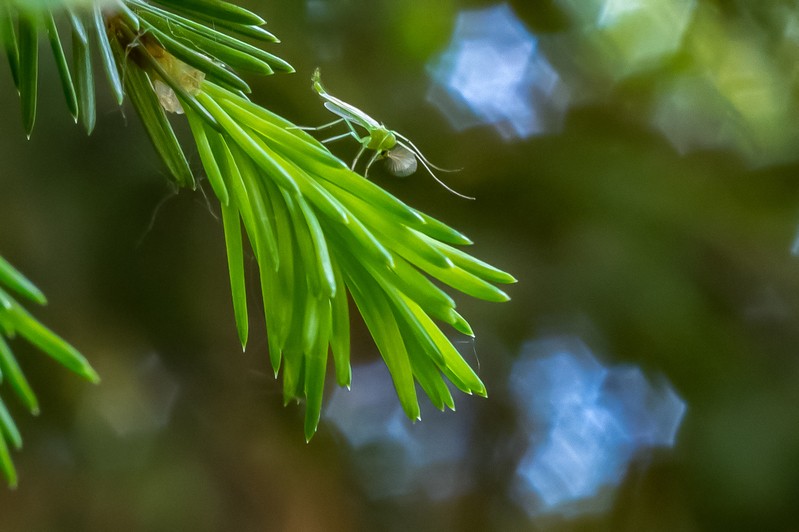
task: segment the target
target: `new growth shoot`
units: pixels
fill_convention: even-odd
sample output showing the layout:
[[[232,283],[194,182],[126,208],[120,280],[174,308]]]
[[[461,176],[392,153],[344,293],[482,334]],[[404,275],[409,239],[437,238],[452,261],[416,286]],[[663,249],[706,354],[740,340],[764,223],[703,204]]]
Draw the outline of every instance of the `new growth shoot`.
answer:
[[[363,177],[368,177],[368,171],[376,160],[385,159],[388,171],[397,177],[407,177],[417,170],[417,160],[433,178],[448,191],[460,197],[472,200],[476,199],[455,191],[435,175],[433,169],[446,172],[455,171],[441,168],[430,162],[408,138],[382,124],[356,107],[328,93],[321,84],[320,71],[317,67],[312,77],[312,87],[324,101],[324,106],[340,118],[327,124],[313,128],[301,128],[311,130],[324,130],[344,122],[349,131],[326,139],[322,143],[331,142],[349,137],[356,139],[362,145],[351,165],[351,170],[355,169],[357,163],[366,150],[375,151],[366,164]],[[355,126],[359,127],[365,131],[365,135],[361,137]]]

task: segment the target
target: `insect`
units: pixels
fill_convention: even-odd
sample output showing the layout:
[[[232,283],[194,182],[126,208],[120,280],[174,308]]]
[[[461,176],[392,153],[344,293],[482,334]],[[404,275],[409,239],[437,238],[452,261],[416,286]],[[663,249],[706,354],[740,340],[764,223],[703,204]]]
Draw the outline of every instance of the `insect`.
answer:
[[[328,93],[321,84],[321,75],[318,67],[312,75],[312,87],[324,101],[324,106],[340,118],[334,121],[315,128],[301,128],[312,130],[323,130],[341,123],[345,123],[349,131],[324,140],[323,144],[349,137],[354,138],[362,145],[350,167],[353,171],[359,160],[368,149],[375,152],[368,161],[364,171],[364,177],[368,176],[368,171],[375,161],[384,159],[389,172],[398,177],[406,177],[417,171],[417,160],[433,178],[446,189],[457,196],[472,200],[476,198],[459,193],[448,186],[436,176],[432,169],[448,172],[453,170],[442,169],[430,162],[408,138],[395,131],[389,129],[384,125],[354,106]],[[366,132],[365,136],[360,136],[354,126],[358,126]]]

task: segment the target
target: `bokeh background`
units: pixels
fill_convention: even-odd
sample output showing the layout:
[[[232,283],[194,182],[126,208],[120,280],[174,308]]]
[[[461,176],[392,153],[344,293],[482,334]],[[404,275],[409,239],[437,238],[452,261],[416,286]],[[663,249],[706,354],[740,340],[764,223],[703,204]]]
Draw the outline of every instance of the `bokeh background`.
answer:
[[[353,323],[354,388],[349,393],[330,386],[319,432],[309,445],[302,436],[302,406],[282,406],[280,387],[269,371],[254,265],[250,262],[252,342],[242,355],[233,323],[219,210],[202,192],[174,192],[132,109],[117,110],[101,77],[97,130],[88,139],[69,121],[49,55],[43,62],[40,114],[32,140],[25,140],[10,75],[0,74],[0,252],[43,289],[51,303],[35,313],[89,357],[104,379],[90,387],[18,341],[14,347],[41,400],[42,413],[36,420],[12,404],[26,444],[15,456],[21,487],[0,493],[0,527],[4,530],[795,530],[799,522],[799,126],[799,2],[730,0],[354,1],[249,2],[283,41],[272,50],[293,63],[298,73],[253,81],[254,100],[304,126],[331,119],[310,88],[310,74],[319,65],[328,89],[409,137],[438,165],[464,170],[440,176],[476,202],[453,196],[422,173],[400,180],[375,167],[370,177],[403,199],[461,230],[475,241],[472,252],[518,277],[508,304],[457,299],[478,337],[455,341],[489,387],[489,399],[456,395],[457,412],[443,414],[427,407],[416,425],[401,417],[386,370],[362,323]],[[330,145],[346,161],[358,151],[353,142]]]

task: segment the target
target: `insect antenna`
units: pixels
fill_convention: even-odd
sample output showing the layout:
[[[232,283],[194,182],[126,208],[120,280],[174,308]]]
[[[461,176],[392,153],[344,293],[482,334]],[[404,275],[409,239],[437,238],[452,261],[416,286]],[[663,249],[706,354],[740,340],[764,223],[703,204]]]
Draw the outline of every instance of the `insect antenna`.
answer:
[[[476,198],[458,192],[450,187],[439,178],[435,174],[430,167],[438,168],[431,164],[423,155],[418,148],[405,138],[397,135],[404,142],[398,142],[398,144],[413,152],[433,179],[437,181],[444,188],[455,195],[468,200],[475,200]]]
[[[418,157],[430,167],[437,170],[445,172],[458,172],[463,170],[463,168],[453,169],[448,169],[440,167],[434,164],[425,157],[419,148],[414,145],[408,138],[395,131],[393,132],[395,136],[411,147]]]

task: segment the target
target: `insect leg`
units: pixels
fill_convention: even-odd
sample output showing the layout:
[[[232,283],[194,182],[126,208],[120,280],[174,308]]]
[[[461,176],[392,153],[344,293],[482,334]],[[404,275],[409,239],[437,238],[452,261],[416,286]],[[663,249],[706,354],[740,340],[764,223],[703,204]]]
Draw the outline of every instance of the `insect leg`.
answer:
[[[357,162],[364,152],[366,148],[365,144],[361,144],[361,147],[359,151],[353,161],[351,165],[351,169],[353,172],[357,163]]]
[[[365,146],[366,143],[366,137],[360,137],[356,131],[350,120],[348,120],[344,119],[353,137],[358,140],[358,142]]]
[[[350,136],[354,138],[363,145],[365,145],[365,140],[359,136],[353,127],[351,123],[347,120],[343,118],[339,120],[344,120],[349,128],[349,132],[339,135],[330,138],[322,141],[322,143],[326,143],[341,139]]]
[[[353,172],[359,159],[362,155],[366,149],[366,143],[368,137],[360,137],[357,133],[350,121],[345,119],[345,121],[350,131],[350,132],[338,137],[342,138],[345,136],[351,136],[355,138],[361,145],[360,149],[353,161],[350,168]]]
[[[352,136],[351,132],[347,132],[342,134],[320,141],[324,144]]]
[[[346,119],[340,118],[332,122],[318,126],[292,126],[286,129],[298,129],[306,131],[317,131],[330,128],[340,123]]]
[[[368,177],[368,172],[373,163],[377,160],[381,152],[375,151],[374,155],[371,157],[366,166],[364,172],[364,178]]]

